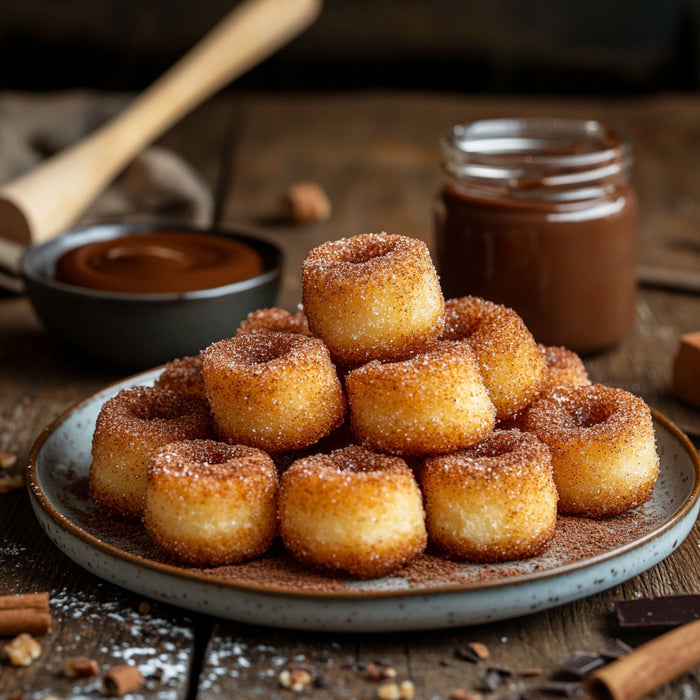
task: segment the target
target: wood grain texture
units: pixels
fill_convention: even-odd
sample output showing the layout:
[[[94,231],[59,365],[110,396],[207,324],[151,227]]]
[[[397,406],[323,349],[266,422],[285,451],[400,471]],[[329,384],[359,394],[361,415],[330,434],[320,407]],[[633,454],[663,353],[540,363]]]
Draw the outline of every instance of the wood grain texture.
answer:
[[[432,201],[440,182],[438,139],[453,123],[481,117],[538,114],[599,118],[630,134],[636,156],[634,176],[641,202],[640,257],[645,262],[686,269],[700,266],[700,165],[693,156],[700,147],[700,99],[676,96],[627,100],[571,100],[480,98],[434,94],[396,94],[252,95],[235,92],[205,104],[164,137],[160,143],[179,152],[201,172],[218,196],[218,223],[254,229],[282,245],[288,257],[279,304],[292,310],[300,300],[299,266],[309,248],[327,239],[381,229],[421,237],[432,245]],[[577,650],[597,651],[620,635],[612,612],[615,599],[698,591],[700,530],[696,527],[677,551],[653,569],[603,593],[523,618],[472,627],[401,634],[356,635],[300,633],[218,621],[153,603],[150,613],[139,613],[143,598],[96,579],[63,556],[41,532],[23,492],[0,495],[0,594],[49,590],[55,605],[55,630],[44,639],[41,659],[27,670],[0,665],[0,697],[18,689],[36,698],[51,693],[67,698],[78,687],[60,676],[64,658],[75,653],[95,656],[104,668],[134,652],[133,659],[147,670],[163,665],[169,679],[152,677],[133,698],[290,698],[293,694],[278,683],[282,669],[304,667],[321,680],[302,696],[320,699],[375,698],[379,682],[371,678],[370,665],[381,663],[395,668],[397,681],[411,679],[418,699],[448,698],[452,688],[478,688],[490,662],[513,669],[540,668],[542,673],[530,678],[516,676],[490,697],[496,699],[551,678],[568,653]],[[45,332],[24,297],[0,296],[0,449],[20,456],[14,471],[20,472],[34,440],[48,423],[79,399],[122,376],[122,372],[77,358]],[[690,432],[700,429],[699,412],[681,404],[669,393],[671,362],[681,333],[700,328],[700,296],[644,286],[639,292],[636,327],[616,348],[585,359],[591,379],[632,390]],[[313,180],[325,187],[334,208],[327,222],[298,226],[279,219],[279,203],[288,185],[298,180]],[[649,695],[654,700],[700,696],[697,669]],[[460,659],[457,652],[475,640],[489,646],[490,660],[474,663]],[[90,680],[82,685],[97,694]]]

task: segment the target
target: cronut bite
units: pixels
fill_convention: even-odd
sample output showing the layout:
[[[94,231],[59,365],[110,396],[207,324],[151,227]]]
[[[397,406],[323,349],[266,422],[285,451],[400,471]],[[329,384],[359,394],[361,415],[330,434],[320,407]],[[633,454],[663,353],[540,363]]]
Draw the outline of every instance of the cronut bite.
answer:
[[[477,562],[493,562],[530,557],[538,553],[554,536],[557,514],[557,493],[552,474],[549,450],[534,435],[514,430],[495,430],[485,440],[474,446],[446,455],[427,457],[419,470],[419,480],[425,501],[427,528],[430,540],[438,549],[451,557]]]
[[[262,331],[254,333],[246,333],[214,343],[202,352],[204,381],[211,411],[219,434],[228,442],[245,444],[273,452],[304,448],[316,442],[343,423],[347,410],[345,395],[326,346],[318,339],[295,333]]]
[[[624,390],[594,384],[585,386],[555,388],[533,403],[527,413],[527,428],[548,446],[551,454],[554,477],[559,494],[559,509],[561,513],[592,517],[611,516],[642,504],[650,498],[659,470],[653,425],[650,409],[642,399]]]
[[[199,566],[216,566],[236,563],[262,555],[270,547],[277,533],[277,471],[269,455],[259,449],[240,445],[231,445],[212,440],[195,440],[167,444],[152,454],[149,466],[143,520],[147,532],[158,546],[181,563]]]
[[[478,365],[470,348],[458,343],[440,342],[431,350],[403,361],[387,362],[372,361],[348,373],[345,380],[352,429],[358,440],[365,446],[378,451],[407,456],[449,452],[475,443],[484,438],[494,427],[495,410],[483,381]]]
[[[160,387],[136,386],[119,392],[104,403],[98,415],[92,441],[92,459],[89,478],[90,494],[101,508],[117,516],[128,518],[138,518],[142,515],[148,465],[152,453],[160,446],[175,441],[211,437],[211,419],[205,404],[195,398]]]
[[[343,365],[352,366],[375,359],[390,360],[403,359],[428,348],[442,333],[444,321],[444,302],[438,278],[427,245],[419,240],[397,235],[371,233],[325,243],[311,250],[302,263],[302,305],[313,335],[323,339],[328,346],[335,361]]]
[[[545,358],[532,335],[516,312],[508,307],[473,296],[447,299],[445,306],[445,324],[444,339],[465,342],[471,347],[480,366],[485,383],[496,409],[498,419],[502,420],[516,415],[540,392],[546,371]]]
[[[264,331],[272,331],[298,333],[305,335],[310,335],[307,318],[300,308],[294,315],[284,309],[276,307],[254,310],[248,314],[246,318],[241,321],[235,334]]]
[[[423,551],[427,542],[421,494],[412,471],[402,459],[372,452],[355,444],[328,454],[311,456],[295,461],[282,476],[280,484],[279,521],[281,539],[290,554],[307,566],[326,572],[348,574],[361,578],[367,578],[383,576],[403,565]]]

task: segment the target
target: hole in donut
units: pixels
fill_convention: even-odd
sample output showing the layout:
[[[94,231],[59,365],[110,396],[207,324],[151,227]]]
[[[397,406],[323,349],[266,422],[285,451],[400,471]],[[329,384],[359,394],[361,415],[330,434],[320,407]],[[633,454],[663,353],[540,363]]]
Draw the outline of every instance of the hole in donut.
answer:
[[[287,354],[291,349],[294,339],[287,334],[272,332],[262,333],[262,332],[251,338],[237,338],[236,353],[237,358],[241,363],[251,365],[268,363],[280,358]]]
[[[181,450],[182,456],[185,458],[198,463],[213,465],[217,465],[225,463],[231,460],[233,456],[229,446],[219,446],[215,447],[211,446],[203,447],[199,447],[192,445]]]
[[[479,457],[494,458],[498,458],[513,452],[518,448],[518,438],[511,435],[502,435],[492,434],[491,438],[475,445],[471,448],[467,448],[467,452],[471,451]]]
[[[383,257],[395,249],[395,242],[379,239],[367,240],[362,246],[348,246],[341,256],[341,260],[353,264],[363,264],[375,258]]]
[[[613,407],[603,404],[586,404],[576,407],[572,406],[567,408],[567,412],[571,417],[577,427],[582,428],[590,428],[607,422],[613,414]]]

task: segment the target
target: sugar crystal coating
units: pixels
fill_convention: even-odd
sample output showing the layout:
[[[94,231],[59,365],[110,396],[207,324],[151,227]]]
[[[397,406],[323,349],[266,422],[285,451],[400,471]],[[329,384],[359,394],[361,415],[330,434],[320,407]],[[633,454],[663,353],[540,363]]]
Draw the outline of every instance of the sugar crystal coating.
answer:
[[[250,445],[273,452],[303,448],[317,441],[342,423],[346,414],[346,399],[328,350],[321,340],[296,333],[261,331],[253,333],[246,333],[214,343],[202,352],[204,381],[209,404],[219,432],[227,441]]]
[[[540,551],[554,537],[557,515],[557,491],[553,478],[549,449],[533,435],[515,430],[495,430],[480,443],[447,455],[432,456],[425,459],[419,471],[419,479],[424,496],[427,516],[426,522],[431,542],[452,557],[479,562],[493,562],[531,557]]]
[[[412,471],[402,459],[374,452],[354,444],[326,455],[315,455],[295,461],[282,476],[280,486],[280,533],[287,550],[306,565],[328,572],[343,573],[362,578],[381,576],[401,566],[424,550],[427,540],[421,494]]]
[[[213,440],[192,440],[170,443],[157,450],[150,458],[143,516],[145,528],[153,540],[165,551],[181,563],[200,566],[212,566],[236,563],[261,555],[270,547],[277,532],[277,472],[272,459],[264,451],[248,446],[228,444]]]
[[[161,387],[136,386],[119,392],[102,406],[97,419],[92,442],[92,461],[90,471],[90,488],[92,496],[102,508],[119,516],[137,518],[142,514],[148,464],[152,452],[160,446],[174,441],[209,437],[211,433],[211,420],[206,405],[194,397]]]
[[[642,399],[624,390],[595,384],[575,387],[557,387],[547,392],[530,407],[527,414],[527,425],[550,449],[555,480],[560,496],[559,512],[594,517],[605,517],[622,512],[645,502],[651,495],[659,470],[653,425],[650,409]]]
[[[429,347],[441,334],[444,324],[444,301],[436,272],[426,243],[404,236],[371,233],[325,243],[311,250],[302,264],[302,290],[303,306],[312,333],[326,342],[335,360],[344,365],[355,365],[374,359],[393,360],[406,358]]]

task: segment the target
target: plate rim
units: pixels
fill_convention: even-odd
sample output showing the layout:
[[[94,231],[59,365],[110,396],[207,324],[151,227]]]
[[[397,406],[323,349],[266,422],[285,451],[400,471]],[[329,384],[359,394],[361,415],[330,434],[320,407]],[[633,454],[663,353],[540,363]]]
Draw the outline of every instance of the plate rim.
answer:
[[[575,572],[595,567],[627,554],[657,538],[683,521],[697,504],[700,497],[700,455],[687,435],[672,421],[658,410],[650,407],[653,420],[664,428],[680,445],[691,460],[694,470],[694,483],[690,494],[669,518],[639,538],[603,553],[545,570],[507,576],[490,581],[454,582],[396,588],[364,588],[328,591],[324,590],[294,589],[273,584],[267,585],[241,581],[231,581],[151,559],[119,548],[86,531],[59,512],[40,486],[37,470],[37,462],[43,447],[51,436],[80,408],[96,401],[103,395],[107,397],[120,387],[154,379],[164,367],[160,366],[112,382],[69,406],[45,427],[35,441],[28,457],[26,486],[36,506],[58,526],[83,543],[114,559],[160,574],[186,580],[190,583],[207,584],[256,595],[285,596],[296,599],[351,601],[355,602],[365,599],[400,598],[460,593],[505,588],[509,589],[570,575]],[[365,583],[383,580],[375,579]]]

